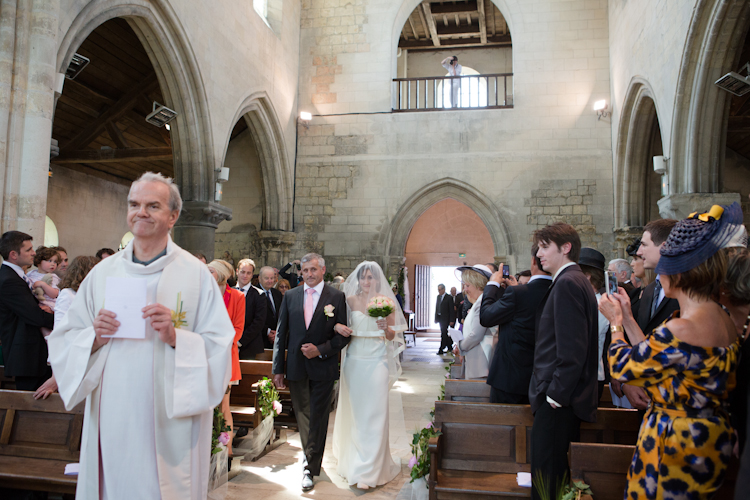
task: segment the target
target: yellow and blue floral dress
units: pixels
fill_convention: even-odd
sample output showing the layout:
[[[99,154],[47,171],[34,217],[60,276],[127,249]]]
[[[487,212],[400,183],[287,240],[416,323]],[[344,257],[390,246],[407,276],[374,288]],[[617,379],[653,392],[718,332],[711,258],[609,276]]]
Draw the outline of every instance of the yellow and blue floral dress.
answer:
[[[699,347],[680,341],[663,324],[643,341],[632,347],[622,339],[612,342],[609,351],[609,361],[613,378],[644,388],[652,400],[652,406],[645,415],[629,471],[624,498],[630,500],[683,498],[688,499],[709,499],[722,484],[732,451],[732,430],[727,417],[721,407],[735,383],[735,370],[738,362],[739,340],[727,347]]]

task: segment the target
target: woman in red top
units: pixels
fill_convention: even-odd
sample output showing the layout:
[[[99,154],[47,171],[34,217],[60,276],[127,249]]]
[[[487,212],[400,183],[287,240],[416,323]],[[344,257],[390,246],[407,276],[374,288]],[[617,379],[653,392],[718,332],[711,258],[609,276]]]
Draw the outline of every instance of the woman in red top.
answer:
[[[222,292],[227,311],[235,329],[235,335],[231,353],[232,372],[230,385],[227,390],[221,404],[222,411],[227,424],[232,430],[233,424],[229,401],[231,385],[237,385],[241,377],[238,348],[238,342],[243,333],[245,320],[245,297],[240,291],[227,286],[227,280],[235,275],[232,266],[223,260],[213,260],[208,266],[209,270],[216,280],[220,290]],[[228,449],[230,456],[232,455],[232,443],[230,438]]]

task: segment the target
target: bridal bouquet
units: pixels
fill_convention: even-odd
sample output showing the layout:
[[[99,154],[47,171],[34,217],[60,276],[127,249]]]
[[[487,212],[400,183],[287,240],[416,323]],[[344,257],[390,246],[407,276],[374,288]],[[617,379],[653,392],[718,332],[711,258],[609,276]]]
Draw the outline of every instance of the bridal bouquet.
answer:
[[[367,302],[367,309],[369,316],[382,319],[390,315],[394,311],[395,307],[393,300],[384,296],[377,296],[379,297],[374,297]]]

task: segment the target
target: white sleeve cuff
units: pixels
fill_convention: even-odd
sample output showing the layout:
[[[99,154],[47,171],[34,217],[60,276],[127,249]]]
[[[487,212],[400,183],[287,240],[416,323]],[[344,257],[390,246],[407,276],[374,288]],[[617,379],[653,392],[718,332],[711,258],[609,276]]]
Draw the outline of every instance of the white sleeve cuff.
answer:
[[[563,407],[549,396],[546,396],[546,398],[547,402],[556,407]]]
[[[499,282],[494,281],[490,281],[489,280],[488,285],[492,285],[495,286],[499,288],[501,286]]]

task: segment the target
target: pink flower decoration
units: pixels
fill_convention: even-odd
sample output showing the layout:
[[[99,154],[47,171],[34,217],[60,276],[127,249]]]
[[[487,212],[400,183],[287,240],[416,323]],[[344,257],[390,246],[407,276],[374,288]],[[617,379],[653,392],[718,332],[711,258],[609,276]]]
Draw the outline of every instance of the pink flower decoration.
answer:
[[[282,404],[278,401],[273,401],[273,404],[272,404],[274,411],[278,414],[280,414],[282,411]]]
[[[230,441],[230,437],[228,432],[221,432],[218,439],[221,444],[225,446],[228,445],[229,441]]]
[[[412,456],[409,461],[408,465],[411,470],[416,464],[417,466],[418,461],[416,456]]]

